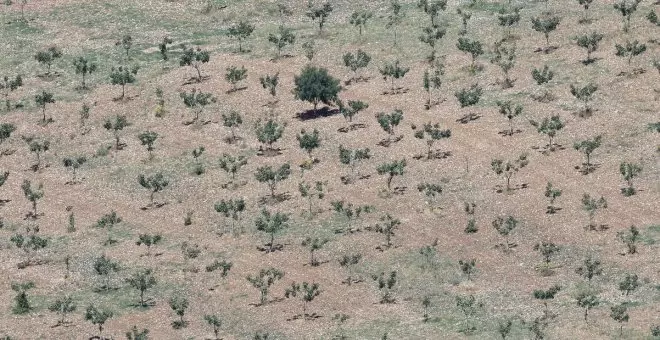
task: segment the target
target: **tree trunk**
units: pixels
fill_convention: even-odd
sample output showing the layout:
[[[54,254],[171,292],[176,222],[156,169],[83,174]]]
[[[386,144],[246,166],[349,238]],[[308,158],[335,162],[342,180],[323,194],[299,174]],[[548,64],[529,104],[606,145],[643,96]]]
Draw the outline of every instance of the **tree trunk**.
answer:
[[[201,72],[199,68],[199,65],[195,65],[193,66],[196,70],[198,75],[198,82],[201,82],[202,80]]]
[[[271,238],[269,248],[269,252],[273,252],[274,246],[274,233],[271,233]]]
[[[125,96],[125,83],[122,83],[122,93],[120,98],[123,99]]]

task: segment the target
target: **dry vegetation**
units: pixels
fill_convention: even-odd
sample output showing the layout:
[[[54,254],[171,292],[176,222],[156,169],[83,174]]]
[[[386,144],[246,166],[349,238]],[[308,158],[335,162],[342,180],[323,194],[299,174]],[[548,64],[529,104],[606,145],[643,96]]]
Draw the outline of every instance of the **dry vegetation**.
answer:
[[[628,32],[623,31],[624,21],[611,0],[595,0],[588,9],[589,22],[579,23],[585,12],[576,0],[522,1],[450,1],[433,21],[445,34],[435,45],[435,57],[445,68],[426,60],[432,48],[418,39],[431,20],[412,0],[402,1],[400,23],[388,27],[392,12],[389,1],[330,1],[333,9],[322,28],[307,16],[306,1],[284,2],[292,14],[280,16],[276,1],[84,0],[17,0],[2,7],[0,77],[7,76],[6,88],[20,74],[23,85],[8,93],[11,109],[0,107],[0,122],[16,128],[0,145],[0,176],[0,224],[0,335],[12,339],[124,339],[131,328],[148,329],[149,339],[214,339],[211,314],[221,322],[218,332],[222,339],[257,339],[255,333],[268,333],[270,339],[496,339],[511,320],[510,339],[651,339],[660,335],[660,241],[659,26],[646,16],[660,7],[651,0],[643,0],[632,15]],[[308,64],[324,68],[343,85],[338,97],[347,111],[351,100],[369,104],[347,122],[336,105],[317,107],[293,97],[294,80]],[[491,61],[506,29],[498,25],[498,10],[520,5],[520,20],[502,46],[515,47],[515,61],[506,81],[502,69]],[[284,274],[271,286],[264,304],[249,279],[271,267]],[[273,245],[261,222],[264,212],[288,214],[288,228],[276,234]],[[254,128],[270,119],[285,127],[282,137],[270,145],[259,142]],[[281,59],[267,37],[283,22],[296,37],[294,46],[283,47]],[[156,285],[146,290],[144,304],[128,280],[141,270],[151,270]],[[368,148],[371,157],[357,162],[353,178],[349,166],[340,163],[339,146],[351,150]],[[289,163],[290,175],[271,189],[254,177],[264,165],[285,174]],[[370,64],[354,72],[344,65],[343,54],[360,49],[371,57]],[[532,18],[555,15],[561,20],[548,38],[532,29]],[[547,135],[536,132],[545,118],[558,115],[563,125],[549,146]],[[111,84],[111,69],[135,69],[135,82],[124,87]],[[256,27],[241,44],[226,35],[242,19]],[[482,92],[477,103],[462,105],[454,94],[477,83]],[[350,221],[333,209],[336,200],[364,208],[360,217]],[[383,81],[379,70],[396,61],[409,70],[402,78]],[[119,264],[107,283],[94,269],[101,256]],[[220,165],[223,154],[247,160],[233,178]],[[637,56],[616,56],[616,47],[636,40],[647,48]],[[112,313],[101,332],[91,321],[89,306]],[[348,20],[357,9],[373,13],[360,33]],[[97,66],[82,82],[73,62],[81,56]],[[311,139],[317,130],[321,146],[308,152],[298,146],[304,129]],[[52,46],[62,51],[49,68],[34,57]],[[577,45],[579,35],[602,33],[593,52]],[[587,281],[583,266],[586,259],[600,260],[602,273]],[[539,86],[531,73],[547,64],[555,78]],[[160,173],[167,184],[150,199],[149,176]],[[262,87],[260,77],[279,74],[275,97]],[[425,71],[442,84],[430,96],[423,88]],[[194,91],[205,105],[188,108],[180,94]],[[388,117],[399,109],[404,116],[388,132],[380,126]],[[217,210],[238,205],[246,205],[235,221]],[[636,275],[638,287],[628,291],[619,287],[628,275]],[[61,323],[59,300],[76,306]],[[223,123],[235,111],[243,121],[233,130]],[[585,164],[588,142],[577,151],[573,144],[590,140],[597,142]],[[183,43],[199,67],[180,66],[186,52]],[[168,60],[163,60],[158,45],[169,37]],[[196,48],[208,52],[208,62],[196,61]],[[308,61],[303,43],[313,42],[314,56]],[[224,76],[233,65],[237,83],[232,85]],[[464,27],[456,10],[472,13]],[[482,43],[482,54],[468,46],[470,41]],[[583,307],[596,300],[585,321]],[[622,173],[633,174],[631,191]],[[457,49],[458,37],[467,39],[463,49]],[[598,86],[590,100],[588,83]],[[303,302],[307,290],[311,303]]]

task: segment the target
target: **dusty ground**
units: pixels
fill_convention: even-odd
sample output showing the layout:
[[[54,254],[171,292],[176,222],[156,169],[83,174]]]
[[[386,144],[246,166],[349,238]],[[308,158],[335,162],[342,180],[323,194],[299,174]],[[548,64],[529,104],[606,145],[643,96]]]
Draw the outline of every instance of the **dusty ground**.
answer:
[[[550,1],[549,8],[563,19],[549,41],[559,48],[550,54],[532,52],[545,44],[543,35],[531,29],[530,18],[545,9],[542,2],[526,4],[519,27],[514,28],[519,59],[511,74],[516,86],[503,91],[497,83],[502,71],[488,62],[490,46],[502,33],[489,2],[473,9],[467,36],[483,41],[488,52],[477,60],[485,69],[473,76],[465,70],[470,58],[455,48],[460,21],[453,14],[459,4],[452,0],[441,17],[449,23],[438,51],[446,56],[446,71],[439,97],[445,101],[430,110],[424,110],[423,74],[428,50],[416,37],[427,20],[412,3],[405,6],[407,16],[400,30],[400,45],[392,48],[391,30],[385,30],[386,2],[367,2],[376,13],[361,39],[346,20],[357,4],[338,0],[322,36],[304,15],[304,3],[292,5],[294,16],[285,20],[299,35],[291,57],[271,62],[274,51],[266,39],[279,22],[270,1],[238,1],[208,14],[199,14],[204,3],[176,1],[68,1],[32,1],[25,7],[28,24],[16,23],[19,5],[3,8],[2,75],[24,74],[25,86],[11,93],[12,100],[25,102],[25,108],[0,115],[0,123],[13,122],[18,130],[0,148],[16,151],[0,158],[0,170],[11,174],[0,190],[0,198],[10,200],[0,208],[5,227],[0,229],[1,291],[0,333],[20,339],[86,339],[96,334],[96,328],[83,317],[89,303],[115,312],[105,326],[104,336],[120,339],[133,325],[150,330],[151,339],[204,339],[213,335],[202,315],[216,313],[222,318],[221,336],[226,339],[248,339],[257,331],[269,331],[279,339],[330,339],[342,329],[350,339],[378,339],[386,332],[390,339],[497,338],[497,322],[509,316],[515,319],[511,338],[532,339],[526,323],[541,315],[543,306],[531,293],[559,283],[563,289],[549,305],[558,315],[546,329],[548,339],[618,339],[620,326],[608,316],[612,305],[631,300],[630,321],[624,325],[623,338],[650,339],[650,326],[660,324],[660,276],[658,259],[660,228],[659,134],[647,130],[647,124],[659,121],[660,104],[655,96],[660,77],[650,62],[659,56],[658,31],[643,16],[658,8],[645,1],[635,13],[631,33],[623,34],[620,19],[609,1],[595,3],[589,13],[596,20],[589,25],[576,24],[582,13],[573,1]],[[341,54],[361,48],[374,57],[365,73],[370,81],[346,86],[340,98],[366,101],[370,107],[355,118],[367,128],[346,133],[337,132],[347,124],[340,115],[302,121],[295,117],[312,106],[292,98],[293,79],[307,63],[299,44],[312,38],[319,49],[312,63],[327,68],[332,75],[346,81],[351,73],[342,65]],[[292,214],[291,228],[278,237],[285,250],[266,254],[255,249],[267,239],[253,225],[269,188],[253,179],[256,168],[265,164],[277,166],[290,161],[295,172],[276,189],[291,198],[264,208]],[[270,266],[284,270],[285,278],[272,287],[271,298],[280,300],[291,281],[319,282],[322,292],[307,309],[321,315],[320,319],[286,321],[301,311],[300,299],[288,299],[255,308],[259,293],[244,278]],[[331,200],[375,205],[376,211],[357,222],[363,227],[374,226],[386,212],[403,222],[393,238],[394,248],[379,252],[384,236],[368,231],[343,236],[332,231],[346,222],[329,210]],[[276,143],[283,153],[273,158],[255,155],[259,145],[252,127],[258,118],[269,116],[268,93],[260,87],[259,76],[280,72],[279,102],[272,112],[287,126],[283,138]],[[211,61],[201,69],[209,78],[200,84],[182,85],[195,73],[190,67],[179,67],[176,49],[167,63],[159,60],[155,47],[165,35],[212,50]],[[593,280],[601,301],[585,322],[573,296],[587,284],[574,271],[589,254],[602,260],[605,274]],[[135,40],[130,63],[141,65],[137,84],[127,86],[128,101],[113,100],[121,91],[108,80],[109,68],[122,62],[122,52],[113,42],[129,32]],[[25,255],[8,240],[13,234],[36,224],[51,243],[33,257],[51,262],[17,270]],[[436,143],[436,148],[452,152],[449,158],[427,161],[412,158],[426,150],[425,142],[414,138],[411,126],[433,122],[452,130],[451,138]],[[212,207],[216,201],[244,196],[247,203],[242,236],[218,235],[226,222]],[[530,164],[512,177],[512,183],[528,187],[508,194],[496,192],[495,187],[505,182],[489,168],[492,158],[511,159],[528,152]],[[359,165],[360,172],[371,177],[346,186],[339,180],[349,169],[338,162],[338,144],[351,148],[370,148],[374,157]],[[137,300],[137,292],[122,282],[134,269],[153,268],[159,284],[147,292],[156,305],[145,309],[131,307]],[[544,156],[535,148],[548,143],[527,121],[537,120],[558,113],[567,124],[555,140],[566,148]],[[201,114],[211,124],[184,126],[192,116],[177,93],[194,88],[213,93],[218,100]],[[297,165],[307,158],[295,139],[301,128],[320,130],[323,146],[313,154],[321,161],[302,175]],[[103,294],[92,291],[100,282],[91,265],[102,253],[121,263],[122,269],[112,280],[117,289]],[[396,58],[412,69],[398,84],[410,90],[406,94],[382,95],[388,87],[376,68]],[[148,202],[148,192],[137,184],[137,175],[162,171],[171,182],[156,200],[167,204],[160,208],[141,210]],[[236,18],[248,18],[258,26],[245,54],[235,54],[237,44],[221,34]],[[405,113],[397,131],[404,138],[388,148],[377,145],[385,136],[373,115],[399,108]],[[222,188],[229,178],[216,162],[222,153],[249,155],[249,161],[237,177],[248,184],[232,190]],[[311,219],[305,212],[307,202],[297,190],[299,181],[327,181],[328,193],[318,205],[323,211]],[[557,74],[549,87],[558,99],[548,103],[535,102],[529,95],[539,90],[529,72],[547,63]],[[583,155],[572,149],[572,143],[601,134],[604,142],[592,155],[599,169],[585,176],[573,168],[583,162]],[[406,175],[394,178],[393,186],[405,188],[403,195],[384,195],[385,178],[374,171],[379,163],[406,158]],[[463,319],[454,297],[473,294],[484,304],[475,317],[476,331],[468,336],[460,332]],[[598,83],[593,117],[577,117],[582,104],[570,95],[569,85],[590,82]],[[509,255],[494,247],[502,241],[490,221],[509,214],[522,221],[509,238],[518,245]],[[596,221],[610,228],[603,231],[585,231],[588,218],[580,203],[583,193],[606,197],[609,207],[596,214]],[[87,54],[99,61],[99,70],[87,80],[94,87],[88,91],[75,91],[79,80],[71,66],[72,58]],[[49,81],[36,76],[44,71],[31,55],[55,43],[65,54],[52,67],[62,75]],[[52,147],[45,155],[46,167],[36,173],[28,169],[34,158],[20,137],[31,134],[51,140]],[[378,304],[379,293],[370,275],[397,269],[396,304]],[[513,122],[521,132],[505,138],[497,132],[509,127],[494,103],[500,98],[522,103],[525,112]],[[25,178],[44,185],[45,195],[38,205],[43,215],[34,221],[23,219],[31,207],[19,188]],[[13,315],[11,282],[35,282],[29,296],[35,310],[27,315]],[[593,65],[583,66],[584,51],[571,38],[593,29],[605,34]],[[125,149],[97,155],[114,141],[102,122],[118,113],[127,116],[132,125],[120,133]],[[637,162],[645,168],[635,183],[640,192],[628,198],[619,194],[624,182],[618,170],[620,161]],[[68,327],[53,327],[58,317],[47,308],[58,297],[71,294],[78,306]],[[543,260],[533,245],[548,240],[562,247],[552,263],[556,268],[552,276],[542,276],[536,268]],[[166,302],[172,295],[184,295],[190,300],[187,329],[173,330],[169,323],[177,318]],[[630,66],[614,54],[614,44],[637,38],[648,47]],[[228,129],[222,126],[220,114],[237,109],[244,117],[239,143],[227,144]],[[55,93],[57,102],[46,109],[55,121],[43,127],[32,97],[43,88]],[[223,79],[226,67],[243,65],[248,69],[247,90],[226,94],[231,86]],[[340,283],[348,274],[337,262],[343,254],[363,254],[354,271],[366,281],[349,287]],[[323,264],[317,268],[306,265],[309,254],[299,243],[308,235],[332,240],[317,254]],[[461,109],[453,93],[474,83],[485,89],[478,106]],[[642,234],[638,255],[623,255],[625,248],[615,235],[635,224]],[[92,227],[100,217],[114,209],[124,221],[110,232],[120,243],[103,247],[109,231]],[[62,166],[63,157],[84,154],[91,160],[80,169],[81,183],[67,186],[71,172]],[[417,189],[420,182],[440,183],[444,190],[433,212]],[[543,194],[548,180],[563,191],[557,215],[544,214],[547,201]],[[151,250],[161,256],[144,256],[146,248],[134,245],[140,233],[161,233],[164,241]],[[643,286],[626,298],[616,287],[626,273],[638,274]],[[476,202],[477,234],[465,234],[464,202]],[[152,161],[136,136],[148,129],[159,133]],[[226,279],[203,269],[215,259],[226,259],[234,264]],[[205,175],[193,176],[192,149],[204,145]],[[82,136],[77,118],[82,102],[91,104],[90,131]],[[477,272],[469,282],[457,267],[459,259],[477,259]],[[202,247],[199,258],[184,261],[180,248],[183,241]],[[161,119],[154,116],[156,87],[164,91],[166,114]],[[434,267],[427,268],[419,249],[436,241]],[[422,297],[431,296],[430,322],[422,322]],[[67,233],[68,206],[75,215],[77,232]],[[455,120],[472,111],[483,117],[463,125]],[[637,76],[616,76],[634,67],[647,70]],[[332,317],[339,312],[351,318],[339,327]],[[64,257],[71,256],[71,275],[65,279]],[[193,225],[184,226],[183,217],[193,210]]]

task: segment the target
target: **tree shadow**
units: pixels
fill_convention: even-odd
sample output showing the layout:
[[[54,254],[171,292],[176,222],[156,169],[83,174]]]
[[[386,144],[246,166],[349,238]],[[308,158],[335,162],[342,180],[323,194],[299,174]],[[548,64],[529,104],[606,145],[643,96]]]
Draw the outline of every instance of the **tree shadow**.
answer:
[[[600,164],[591,164],[581,163],[583,164],[573,167],[577,170],[583,175],[587,175],[596,171],[600,166]]]
[[[259,156],[270,157],[274,157],[282,154],[282,150],[286,150],[285,149],[279,148],[268,148],[264,149],[261,145],[257,151],[257,155]]]
[[[4,206],[5,205],[10,202],[11,202],[11,199],[0,199],[0,207]]]
[[[505,130],[502,130],[498,132],[498,134],[504,136],[502,137],[513,136],[514,134],[521,133],[522,133],[522,130],[518,129],[512,131],[509,129]]]
[[[355,178],[355,179],[350,176],[341,176],[340,179],[342,183],[342,184],[346,185],[354,183],[358,180],[367,179],[371,177],[371,175],[360,175]]]
[[[355,83],[355,84],[363,82],[368,82],[371,78],[372,77],[364,76],[357,76],[359,77],[354,77],[348,80],[344,81],[344,84],[347,86],[352,84]]]
[[[402,140],[404,136],[402,135],[392,138],[380,140],[377,144],[377,145],[385,147],[388,147],[395,143],[396,143]]]
[[[384,95],[393,95],[404,94],[410,91],[408,90],[410,89],[403,87],[399,87],[392,89],[383,91],[381,94]]]
[[[541,52],[545,54],[548,54],[553,52],[558,49],[558,46],[546,46],[548,47],[538,48],[533,51],[536,53],[537,53]]]
[[[584,109],[573,113],[575,115],[579,117],[580,118],[588,118],[592,117],[594,112],[598,111],[597,109],[589,108],[588,109]]]
[[[603,58],[599,58],[595,57],[597,58],[590,58],[580,61],[582,64],[586,66],[594,63]]]
[[[256,248],[257,250],[265,253],[269,253],[279,251],[283,251],[284,247],[284,245],[282,244],[274,244],[271,251],[270,243],[266,243],[262,246],[257,246]]]
[[[139,97],[139,94],[136,94],[132,96],[125,95],[124,97],[113,97],[112,100],[114,102],[124,102],[131,101]]]
[[[623,71],[618,74],[617,75],[617,76],[621,76],[634,77],[638,75],[646,73],[646,70],[643,68],[636,68],[631,71]]]
[[[141,209],[139,210],[145,211],[151,209],[157,209],[167,205],[167,202],[155,202],[139,208]]]
[[[298,113],[295,117],[302,121],[310,120],[319,118],[330,117],[336,115],[340,113],[338,109],[332,109],[326,106],[316,110],[309,110]]]
[[[231,93],[242,91],[247,89],[248,88],[247,86],[243,86],[243,87],[232,88],[232,89],[226,91],[225,93],[228,94],[233,94]]]
[[[353,123],[346,127],[339,128],[337,131],[343,133],[347,133],[351,131],[355,131],[355,130],[367,128],[367,125],[362,123]]]
[[[201,82],[200,79],[197,77],[193,77],[186,79],[182,85],[182,86],[194,84],[198,84],[207,80],[210,79],[210,75],[205,75],[201,77]]]
[[[291,199],[292,195],[287,192],[283,192],[285,193],[281,193],[273,195],[269,195],[261,197],[258,200],[258,204],[263,205],[268,205],[277,204],[288,200]]]
[[[496,193],[511,193],[515,191],[520,190],[527,189],[529,184],[525,183],[524,183],[516,185],[510,186],[508,190],[504,186],[500,185],[496,185],[494,189],[495,189]]]
[[[456,120],[456,122],[460,122],[462,124],[466,124],[470,122],[478,119],[482,117],[483,116],[473,113],[469,113]]]
[[[317,319],[322,317],[322,316],[316,313],[306,314],[308,313],[304,314],[305,315],[299,314],[295,315],[290,318],[286,319],[286,321],[292,321],[300,319],[308,320],[312,320]]]

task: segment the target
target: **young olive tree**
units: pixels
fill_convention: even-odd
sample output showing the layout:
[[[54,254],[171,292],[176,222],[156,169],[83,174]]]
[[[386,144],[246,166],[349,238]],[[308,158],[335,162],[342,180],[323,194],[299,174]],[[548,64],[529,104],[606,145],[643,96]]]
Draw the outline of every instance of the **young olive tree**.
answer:
[[[54,98],[53,93],[43,90],[36,95],[34,100],[36,105],[41,108],[42,112],[42,124],[46,124],[53,121],[52,117],[48,119],[46,117],[46,108],[47,104],[56,103]]]
[[[545,189],[544,196],[549,199],[549,204],[546,208],[546,213],[549,214],[553,214],[560,210],[561,208],[554,206],[554,203],[557,198],[561,196],[562,192],[562,190],[558,189],[550,182],[548,182]]]
[[[270,191],[271,197],[276,197],[275,190],[278,183],[286,179],[290,176],[291,172],[290,163],[285,163],[277,169],[274,169],[270,166],[263,166],[256,169],[255,177],[259,183],[267,183],[269,187]]]
[[[201,49],[200,47],[194,48],[193,47],[187,48],[185,46],[183,47],[184,53],[180,56],[179,65],[182,66],[189,66],[196,70],[197,74],[196,82],[201,83],[203,79],[200,69],[202,65],[209,62],[210,58],[210,53]]]
[[[631,41],[626,41],[626,44],[624,45],[615,44],[616,53],[615,51],[616,56],[623,57],[627,57],[627,62],[629,66],[631,64],[632,58],[645,52],[647,48],[645,44],[641,43],[637,40]]]
[[[353,150],[345,148],[341,144],[339,147],[339,159],[341,164],[348,165],[351,171],[348,182],[350,183],[356,176],[356,168],[358,163],[371,158],[370,150],[368,148],[360,149],[353,149]]]
[[[243,53],[243,42],[249,38],[252,34],[255,28],[255,26],[246,21],[242,20],[241,21],[231,26],[228,30],[227,35],[232,38],[237,40],[239,44],[239,53]]]
[[[149,197],[150,201],[150,205],[154,205],[154,194],[163,190],[169,185],[169,182],[160,171],[154,174],[147,176],[140,174],[138,177],[138,183],[144,188],[150,190],[150,195]]]
[[[594,218],[596,214],[599,210],[607,208],[607,202],[605,198],[601,196],[600,199],[592,198],[588,193],[584,193],[581,201],[582,207],[588,214],[589,219],[589,223],[586,229],[589,230],[596,230],[597,226],[594,222]]]
[[[598,48],[599,42],[603,39],[603,34],[598,33],[594,31],[590,34],[581,35],[577,37],[576,42],[579,47],[583,47],[587,50],[587,54],[586,58],[582,63],[586,65],[592,63],[597,59],[591,59],[591,53],[595,52]]]
[[[591,139],[587,139],[579,142],[575,142],[573,146],[575,150],[582,152],[585,156],[586,160],[586,163],[582,164],[582,173],[586,175],[594,171],[595,167],[591,162],[591,155],[597,148],[601,146],[602,136],[598,135]]]
[[[11,104],[9,98],[9,94],[23,85],[22,75],[16,75],[13,79],[8,76],[3,76],[5,77],[0,78],[0,90],[4,98],[5,106],[7,111],[11,111]]]
[[[481,42],[477,40],[472,40],[463,37],[459,37],[457,45],[458,50],[468,54],[471,56],[471,63],[469,68],[471,72],[476,72],[476,61],[477,57],[478,57],[484,53],[483,47]]]
[[[571,84],[570,87],[570,91],[573,96],[584,103],[584,108],[580,115],[587,117],[591,115],[593,111],[591,107],[589,106],[589,102],[593,99],[594,93],[598,90],[598,86],[593,83],[589,83],[581,87],[578,87]]]
[[[87,162],[87,158],[84,156],[77,156],[75,157],[68,157],[63,159],[63,163],[64,167],[73,169],[72,170],[72,179],[69,183],[77,183],[76,175],[79,168]]]
[[[388,163],[384,163],[379,165],[376,170],[379,175],[388,175],[387,182],[387,191],[391,190],[391,182],[395,176],[403,176],[406,165],[406,159],[395,161]]]
[[[86,81],[86,77],[92,73],[96,72],[98,65],[92,61],[88,58],[84,57],[79,57],[73,61],[73,65],[75,68],[75,73],[81,75],[81,84],[80,89],[87,89]]]
[[[521,154],[518,158],[512,161],[507,160],[506,163],[500,159],[495,159],[491,161],[491,167],[494,172],[499,176],[503,176],[506,180],[506,192],[511,192],[510,181],[511,177],[521,169],[528,165],[527,154]]]
[[[423,128],[415,132],[414,137],[420,139],[426,139],[427,148],[427,159],[431,159],[434,158],[435,154],[432,149],[435,142],[439,140],[451,137],[451,130],[447,129],[441,129],[439,124],[437,123],[433,125],[430,123],[425,123]]]
[[[438,100],[432,100],[432,92],[439,89],[442,84],[442,77],[444,74],[444,64],[438,64],[438,67],[433,68],[431,73],[428,69],[424,71],[423,80],[423,87],[426,92],[428,96],[424,108],[425,106],[426,111],[430,109],[432,105],[438,104]]]
[[[293,282],[290,288],[285,289],[285,298],[294,297],[299,297],[303,302],[303,309],[302,316],[303,320],[306,320],[308,315],[307,312],[307,304],[312,302],[315,298],[320,295],[321,291],[318,283],[312,283],[304,282],[301,284],[297,284]],[[313,314],[309,316],[313,316]]]
[[[147,269],[142,269],[135,272],[129,277],[125,279],[126,283],[133,288],[139,291],[140,296],[139,299],[139,306],[144,307],[148,306],[147,300],[145,298],[145,292],[149,289],[154,287],[157,283],[156,279],[153,274],[153,270],[149,268]]]
[[[194,112],[195,116],[192,120],[193,123],[199,120],[199,117],[203,110],[206,106],[216,102],[216,98],[210,93],[205,93],[200,90],[193,88],[190,93],[186,92],[180,92],[180,97],[183,101],[184,105],[190,109]]]
[[[222,115],[223,125],[224,126],[229,128],[231,132],[231,136],[227,140],[231,143],[239,140],[240,138],[236,136],[235,130],[243,123],[243,119],[240,113],[234,110],[230,110],[227,114],[223,113]]]
[[[396,303],[396,299],[393,295],[394,291],[394,288],[397,283],[397,271],[391,271],[387,277],[383,271],[378,275],[372,275],[372,279],[376,282],[377,286],[381,293],[380,304],[389,304]]]
[[[112,85],[121,85],[122,89],[122,95],[117,99],[123,100],[125,97],[125,88],[127,84],[132,84],[136,82],[136,76],[140,67],[136,66],[131,67],[125,66],[118,66],[111,69],[110,77]]]
[[[267,144],[267,150],[274,150],[272,144],[281,138],[283,134],[284,130],[284,126],[272,119],[269,119],[265,124],[259,119],[255,124],[255,133],[256,131],[258,141],[262,143]]]
[[[392,63],[386,63],[383,68],[379,68],[379,71],[383,77],[386,82],[389,78],[391,81],[391,93],[396,93],[395,83],[394,82],[398,79],[403,78],[410,69],[409,67],[405,67],[401,66],[399,60],[396,60]]]
[[[513,87],[513,83],[515,82],[515,79],[510,79],[509,73],[515,65],[516,55],[516,48],[514,44],[510,46],[506,45],[501,41],[495,42],[494,50],[494,54],[490,61],[494,64],[500,67],[500,68],[504,74],[504,80],[502,83],[502,88],[505,89]]]
[[[388,29],[393,28],[393,34],[394,32],[393,41],[395,47],[397,45],[397,41],[398,27],[403,21],[405,17],[405,13],[402,4],[397,0],[390,0],[389,12],[387,16],[387,20],[386,27]]]
[[[308,3],[308,11],[304,14],[308,17],[313,21],[318,21],[319,33],[321,33],[324,25],[328,17],[333,10],[332,5],[328,2],[324,3],[321,7],[313,7],[311,0]]]
[[[282,279],[286,274],[282,271],[272,267],[268,269],[261,269],[258,274],[254,276],[250,275],[246,277],[247,281],[255,288],[259,289],[260,293],[260,301],[258,305],[261,306],[267,303],[267,299],[270,288],[277,281]]]
[[[514,104],[510,101],[499,101],[499,100],[495,102],[499,108],[499,113],[508,119],[509,127],[508,135],[511,136],[514,134],[513,121],[514,118],[522,114],[523,110],[522,105],[518,104]]]
[[[531,73],[533,78],[537,84],[537,85],[542,86],[549,83],[554,77],[554,73],[546,64],[542,69],[538,69],[534,68]],[[543,102],[547,102],[552,101],[554,97],[547,88],[543,89],[543,94],[537,95],[532,96],[535,100]]]
[[[358,81],[365,78],[357,75],[359,70],[367,67],[371,60],[371,56],[365,52],[360,49],[359,48],[355,54],[349,52],[343,55],[344,66],[348,67],[353,73],[353,77],[348,82]]]
[[[626,254],[633,254],[637,253],[637,243],[641,238],[640,233],[637,227],[633,225],[626,231],[622,231],[617,233],[617,238],[623,242],[626,246]]]
[[[36,164],[31,167],[34,172],[38,171],[41,167],[41,155],[50,150],[50,141],[45,139],[38,139],[33,136],[23,136],[21,137],[27,145],[30,152],[35,153],[37,160]]]
[[[231,84],[233,88],[229,92],[235,92],[241,89],[237,87],[238,83],[248,78],[247,77],[247,69],[243,66],[239,68],[235,66],[231,66],[226,69],[227,73],[225,75],[225,80]],[[243,87],[246,88],[248,87]]]
[[[158,133],[148,130],[139,134],[138,137],[141,143],[141,145],[146,146],[146,148],[149,154],[149,159],[152,159],[153,157],[154,144],[156,140],[157,140],[159,136]]]
[[[364,29],[365,31],[367,23],[373,16],[373,12],[365,10],[358,10],[353,12],[349,18],[349,24],[354,26],[359,28],[359,34],[361,37]]]
[[[99,332],[98,338],[102,338],[103,330],[104,326],[108,319],[112,318],[114,314],[108,310],[99,309],[93,305],[89,305],[86,310],[84,317],[86,321],[90,321],[94,325],[98,326],[98,334]]]
[[[546,48],[543,50],[547,53],[550,52],[551,48],[549,41],[549,37],[550,33],[554,31],[560,23],[561,19],[557,16],[551,15],[546,15],[539,17],[532,17],[532,28],[536,31],[544,34],[546,42]]]
[[[632,15],[635,13],[639,4],[643,0],[620,0],[613,4],[614,9],[620,13],[622,17],[623,21],[623,31],[628,34],[630,27]]]
[[[21,188],[26,199],[31,202],[32,206],[32,211],[30,214],[31,217],[35,219],[39,216],[37,209],[37,204],[39,200],[43,198],[44,195],[43,184],[40,184],[34,188],[29,180],[25,179],[22,184]]]
[[[241,214],[245,211],[246,207],[245,200],[241,198],[236,199],[222,200],[214,205],[214,210],[222,215],[226,218],[231,218],[231,232],[234,233],[236,223],[241,219]]]
[[[39,63],[47,66],[47,71],[45,75],[51,75],[51,67],[53,63],[57,59],[62,58],[62,51],[54,45],[45,50],[37,52],[34,56],[34,59],[38,61]]]
[[[277,54],[275,59],[279,59],[281,55],[282,49],[288,45],[294,45],[296,37],[293,32],[291,28],[288,28],[281,25],[278,29],[278,32],[275,34],[271,33],[268,37],[268,41],[275,45],[277,49]]]
[[[621,193],[626,197],[634,195],[637,192],[633,185],[633,179],[641,173],[642,169],[641,165],[633,163],[623,162],[620,164],[619,171],[623,178],[627,182],[627,187],[621,189]]]
[[[529,120],[530,124],[536,128],[538,133],[545,135],[549,138],[549,143],[548,141],[547,147],[550,152],[554,151],[556,145],[553,140],[558,132],[565,126],[558,115],[554,115],[556,116],[547,117],[542,120],[543,121],[537,122],[533,120]]]
[[[234,181],[235,177],[238,172],[243,166],[247,164],[247,158],[244,156],[233,156],[224,152],[219,160],[219,164],[221,169],[222,169],[230,175],[232,181]]]
[[[389,146],[391,142],[391,137],[395,135],[395,127],[397,127],[403,119],[403,111],[396,108],[392,113],[386,114],[383,112],[377,113],[376,118],[382,129],[387,133],[387,140],[385,145]]]
[[[504,237],[504,243],[498,245],[502,248],[505,253],[509,252],[511,248],[516,245],[509,242],[508,238],[512,231],[517,227],[520,222],[515,218],[509,214],[506,218],[499,216],[492,221],[492,225],[500,235]]]

